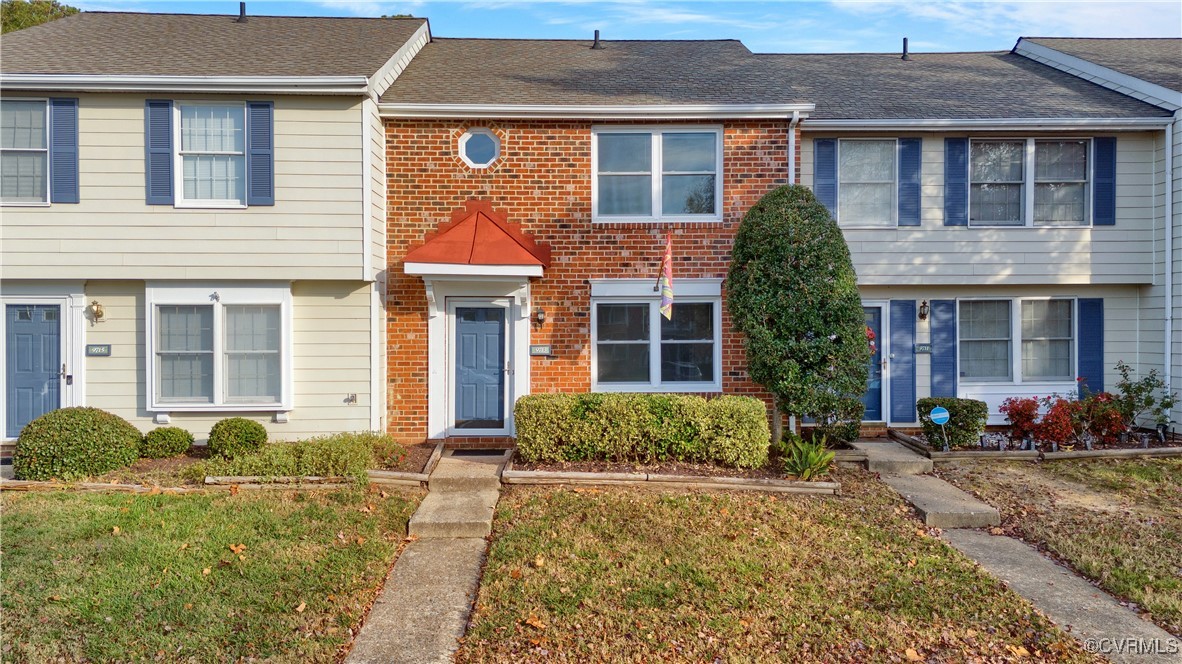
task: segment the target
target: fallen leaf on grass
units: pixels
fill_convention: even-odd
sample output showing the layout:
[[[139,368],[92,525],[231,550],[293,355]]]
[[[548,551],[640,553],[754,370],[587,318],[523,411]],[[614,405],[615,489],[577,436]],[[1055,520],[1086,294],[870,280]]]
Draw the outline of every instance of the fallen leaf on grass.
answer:
[[[229,491],[230,495],[234,496],[238,494],[240,490],[239,486],[235,484],[229,487]]]
[[[56,602],[57,601],[61,601],[61,596],[57,595],[52,595],[47,598],[49,602],[50,601]]]
[[[211,572],[211,568],[207,567],[202,570],[202,575],[204,576],[208,576]]]
[[[911,648],[907,648],[905,651],[906,660],[911,661],[923,661],[924,657],[919,654],[915,649]]]
[[[190,544],[186,543],[183,543],[178,549],[178,551],[182,551],[188,548]]]
[[[121,531],[120,527],[116,526],[114,526],[112,530],[112,534],[115,535],[119,535]]]
[[[384,499],[388,497],[388,493],[386,491],[382,491],[379,493],[380,497]]]
[[[545,563],[544,557],[542,555],[538,555],[533,562],[534,567],[539,569],[543,567]]]
[[[161,493],[161,487],[155,484],[147,494],[148,495],[157,495]]]
[[[357,545],[362,545],[366,542],[366,538],[362,536],[357,536],[356,541]]]
[[[544,630],[547,626],[538,619],[536,615],[532,614],[523,622],[527,625],[539,630]]]
[[[231,544],[228,548],[235,554],[241,554],[246,548],[245,544],[240,543],[236,545]]]
[[[301,602],[294,610],[298,613],[303,613],[306,608],[306,604],[305,602]]]
[[[522,572],[518,569],[514,569],[510,571],[510,577],[515,580],[518,580],[522,578]]]
[[[1008,646],[1008,648],[1012,654],[1018,657],[1030,657],[1030,652],[1023,646]]]
[[[194,607],[192,603],[186,603],[183,608],[186,610],[190,610]]]

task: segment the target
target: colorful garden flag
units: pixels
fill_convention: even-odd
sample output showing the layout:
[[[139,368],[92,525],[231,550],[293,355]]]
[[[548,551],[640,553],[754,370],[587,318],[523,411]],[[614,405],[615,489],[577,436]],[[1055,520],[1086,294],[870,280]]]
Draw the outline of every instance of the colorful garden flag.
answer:
[[[661,264],[660,285],[661,298],[660,309],[661,314],[669,321],[672,317],[673,292],[672,283],[672,244],[671,233],[667,233],[666,246]]]

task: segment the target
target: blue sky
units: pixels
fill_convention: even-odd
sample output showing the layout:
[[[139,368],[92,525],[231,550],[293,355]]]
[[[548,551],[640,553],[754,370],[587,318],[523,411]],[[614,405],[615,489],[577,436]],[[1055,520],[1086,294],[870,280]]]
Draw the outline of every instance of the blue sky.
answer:
[[[912,51],[1007,50],[1019,36],[1118,37],[1182,37],[1182,2],[1171,0],[1137,2],[1073,1],[1007,1],[965,2],[929,0],[843,0],[821,1],[784,0],[767,2],[619,0],[413,0],[394,2],[376,0],[329,0],[306,2],[248,0],[248,13],[274,15],[357,16],[373,17],[406,13],[429,18],[434,35],[447,37],[588,38],[598,28],[606,39],[739,39],[756,52],[891,52],[899,49],[904,35],[910,38]],[[238,2],[231,0],[172,1],[110,0],[64,1],[85,10],[99,10],[237,14]]]

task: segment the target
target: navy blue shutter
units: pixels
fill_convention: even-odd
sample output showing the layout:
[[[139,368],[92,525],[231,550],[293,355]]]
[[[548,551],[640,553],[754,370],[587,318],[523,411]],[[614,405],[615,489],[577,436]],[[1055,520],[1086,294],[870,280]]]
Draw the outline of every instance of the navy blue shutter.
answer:
[[[815,139],[814,143],[814,193],[818,200],[827,207],[831,215],[836,219],[837,209],[837,139]]]
[[[273,102],[248,102],[247,107],[247,183],[248,187],[247,204],[253,206],[258,205],[265,206],[274,205],[274,153],[273,130]]]
[[[147,100],[145,114],[145,143],[146,205],[172,205],[174,201],[173,162],[172,102],[168,100]]]
[[[889,352],[891,356],[890,363],[890,419],[894,422],[916,422],[916,367],[914,347],[916,320],[916,305],[914,300],[891,300],[890,305],[890,339]]]
[[[898,189],[898,226],[920,226],[920,184],[922,139],[916,138],[905,138],[898,141],[899,176]]]
[[[1078,376],[1084,380],[1079,381],[1081,389],[1085,388],[1091,392],[1099,392],[1104,390],[1104,315],[1102,298],[1080,298],[1078,302]]]
[[[968,195],[969,191],[968,172],[968,162],[969,142],[967,138],[945,138],[945,188],[944,192],[945,204],[945,226],[968,226]]]
[[[49,102],[50,130],[50,153],[51,203],[79,203],[78,113],[78,100],[74,98],[51,98]]]
[[[952,300],[932,300],[930,310],[931,330],[931,397],[957,397],[957,325],[956,302]]]
[[[1116,191],[1116,138],[1112,137],[1093,138],[1094,150],[1093,177],[1093,225],[1116,225],[1116,203],[1115,199]]]

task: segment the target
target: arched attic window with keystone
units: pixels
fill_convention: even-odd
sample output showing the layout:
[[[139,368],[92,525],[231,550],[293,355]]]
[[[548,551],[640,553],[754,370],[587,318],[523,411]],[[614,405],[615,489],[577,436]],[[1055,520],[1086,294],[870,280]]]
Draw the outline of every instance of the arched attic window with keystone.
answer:
[[[470,128],[461,135],[458,142],[459,153],[462,160],[469,166],[473,168],[488,168],[500,155],[500,138],[488,128]]]

